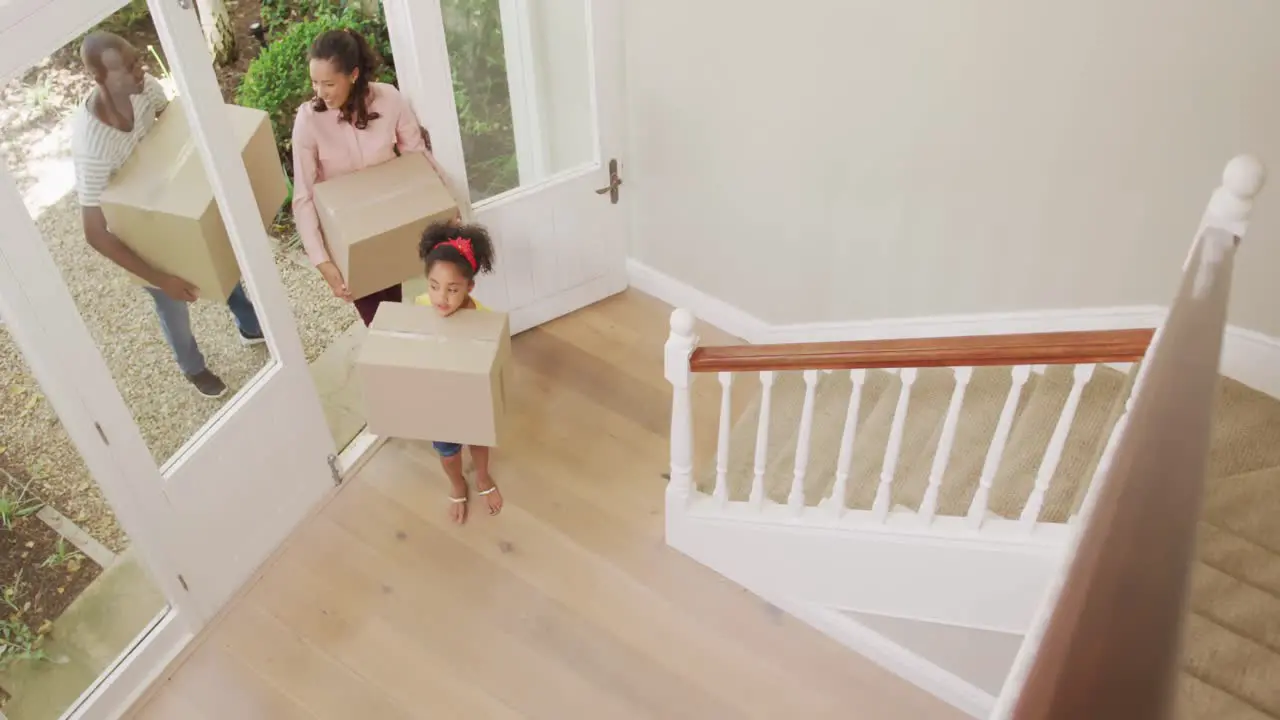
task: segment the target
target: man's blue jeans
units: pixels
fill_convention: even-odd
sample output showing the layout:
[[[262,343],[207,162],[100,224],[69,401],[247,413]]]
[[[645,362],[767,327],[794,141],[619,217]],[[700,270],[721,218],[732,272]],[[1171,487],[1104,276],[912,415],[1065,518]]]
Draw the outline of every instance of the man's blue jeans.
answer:
[[[173,352],[178,365],[185,375],[192,376],[207,370],[206,361],[199,349],[191,328],[188,303],[172,299],[156,288],[146,287],[153,299],[163,334]],[[261,337],[262,331],[256,313],[241,284],[237,285],[226,302],[242,335],[250,337]]]

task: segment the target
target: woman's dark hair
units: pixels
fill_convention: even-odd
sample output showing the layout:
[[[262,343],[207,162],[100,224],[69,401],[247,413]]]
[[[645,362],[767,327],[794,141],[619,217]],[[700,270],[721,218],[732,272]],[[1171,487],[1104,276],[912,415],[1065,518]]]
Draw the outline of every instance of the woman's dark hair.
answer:
[[[381,62],[377,53],[363,36],[356,31],[344,29],[327,31],[316,37],[309,50],[309,58],[332,62],[343,73],[349,75],[358,69],[358,75],[347,99],[340,109],[340,121],[349,122],[359,129],[366,129],[369,122],[378,118],[378,113],[369,111],[370,84],[374,79]],[[322,99],[317,98],[312,102],[315,112],[325,112],[328,108]]]
[[[428,273],[437,262],[448,262],[456,265],[464,277],[471,281],[478,274],[491,272],[495,259],[493,244],[486,228],[476,224],[458,226],[445,223],[434,223],[425,230],[419,245],[419,255]],[[471,257],[467,256],[459,246],[469,247]]]

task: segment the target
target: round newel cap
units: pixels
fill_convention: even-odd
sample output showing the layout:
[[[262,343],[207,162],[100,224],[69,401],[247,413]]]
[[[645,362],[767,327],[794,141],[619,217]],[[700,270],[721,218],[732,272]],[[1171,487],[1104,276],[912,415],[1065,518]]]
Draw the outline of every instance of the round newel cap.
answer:
[[[693,332],[695,324],[695,319],[692,313],[687,310],[682,308],[678,308],[672,312],[670,319],[670,326],[673,333],[680,336],[691,336]]]
[[[1266,169],[1259,159],[1251,155],[1239,155],[1232,159],[1227,165],[1223,173],[1222,187],[1238,197],[1246,199],[1253,198],[1260,191],[1266,180]]]

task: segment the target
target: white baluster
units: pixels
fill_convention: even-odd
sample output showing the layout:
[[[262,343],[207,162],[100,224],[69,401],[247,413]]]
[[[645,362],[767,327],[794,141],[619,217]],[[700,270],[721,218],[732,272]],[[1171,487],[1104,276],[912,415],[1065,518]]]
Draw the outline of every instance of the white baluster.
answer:
[[[1031,366],[1015,366],[1012,371],[1012,383],[984,462],[979,482],[979,486],[971,503],[967,517],[970,526],[974,528],[980,527],[986,514],[991,487],[1008,439],[1021,392],[1031,374]]]
[[[917,368],[903,368],[898,373],[901,379],[901,386],[885,454],[878,487],[872,509],[876,519],[882,521],[887,519],[890,509],[892,483],[894,478],[901,448],[902,438],[908,413],[911,388],[917,376]]]
[[[774,381],[774,371],[761,371],[760,376],[762,392],[758,422],[754,460],[754,475],[749,500],[753,507],[758,509],[762,506],[764,498],[764,479],[767,463],[771,403],[771,394]]]
[[[1048,489],[1061,459],[1071,427],[1073,423],[1083,391],[1094,373],[1096,364],[1076,365],[1073,374],[1073,384],[1046,450],[1036,477],[1034,487],[1021,515],[1020,520],[1025,530],[1029,532],[1034,526],[1043,507]]]
[[[692,486],[693,442],[693,421],[690,389],[691,375],[689,360],[699,340],[694,333],[694,316],[687,310],[677,309],[672,312],[670,320],[671,333],[664,347],[664,374],[673,389],[670,447],[670,482],[667,491],[687,500]]]
[[[853,443],[856,433],[862,392],[865,382],[867,370],[851,370],[850,375],[853,386],[851,393],[841,439],[834,487],[831,495],[826,502],[826,510],[836,519],[840,519],[846,508],[847,487],[852,459]]]
[[[936,513],[940,490],[950,457],[965,393],[973,373],[973,367],[963,367],[954,369],[955,385],[931,468],[926,492],[920,507],[920,514],[926,523],[931,521]]]
[[[714,493],[713,497],[722,505],[728,500],[727,476],[729,460],[730,422],[731,408],[731,387],[734,373],[728,372],[721,372],[718,377],[722,390],[717,451],[717,469]]]
[[[818,370],[806,370],[803,374],[806,388],[797,443],[792,484],[787,504],[792,511],[799,512],[805,506],[804,481],[809,457],[813,418],[818,376]]]

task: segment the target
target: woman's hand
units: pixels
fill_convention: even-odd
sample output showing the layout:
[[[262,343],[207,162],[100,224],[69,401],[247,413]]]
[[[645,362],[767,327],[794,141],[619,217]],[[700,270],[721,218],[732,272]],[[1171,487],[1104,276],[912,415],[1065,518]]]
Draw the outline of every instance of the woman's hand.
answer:
[[[326,261],[316,266],[317,268],[330,287],[335,297],[347,302],[352,302],[352,298],[346,284],[341,272],[332,261]]]

